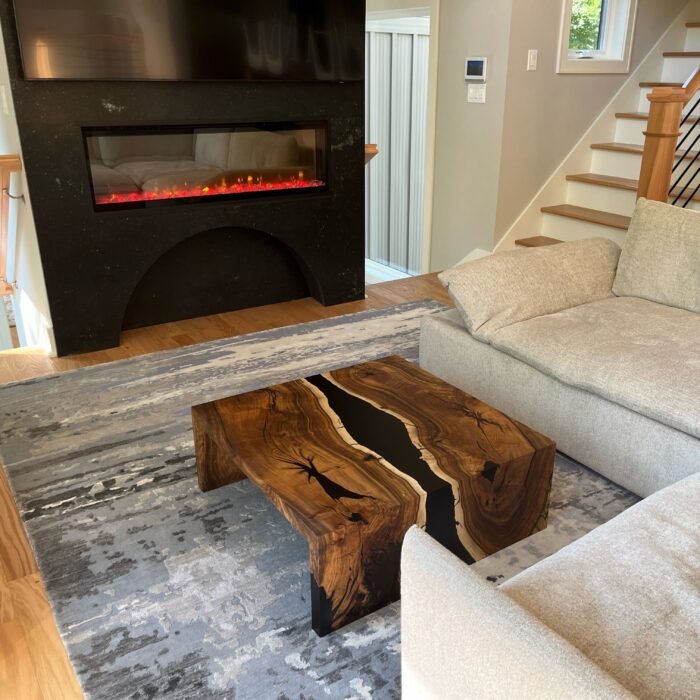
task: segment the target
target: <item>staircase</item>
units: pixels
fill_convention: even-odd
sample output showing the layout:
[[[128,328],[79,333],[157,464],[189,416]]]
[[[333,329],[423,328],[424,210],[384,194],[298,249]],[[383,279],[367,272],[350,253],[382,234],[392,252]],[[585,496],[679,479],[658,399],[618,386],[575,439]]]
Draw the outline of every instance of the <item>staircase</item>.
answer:
[[[681,88],[700,66],[700,22],[687,22],[685,44],[682,51],[667,51],[663,53],[663,64],[660,81],[645,81],[639,83],[639,102],[635,111],[620,111],[615,114],[615,134],[613,142],[593,143],[590,147],[590,171],[568,173],[565,201],[541,207],[542,225],[539,235],[514,241],[516,245],[532,247],[596,236],[605,236],[621,242],[628,228],[638,195],[640,174],[645,147],[644,131],[648,131],[650,103],[647,97],[652,90],[659,88]],[[692,164],[687,175],[682,178],[676,191],[672,191],[670,201],[674,200],[678,190],[698,171],[700,143],[693,132],[679,158],[685,162],[677,171],[676,175],[684,170],[685,164]],[[680,129],[682,136],[700,121],[700,109],[692,110],[697,101],[694,97],[684,109],[684,113],[692,112]],[[687,208],[700,210],[700,191],[696,192],[694,183],[683,199],[688,199]]]

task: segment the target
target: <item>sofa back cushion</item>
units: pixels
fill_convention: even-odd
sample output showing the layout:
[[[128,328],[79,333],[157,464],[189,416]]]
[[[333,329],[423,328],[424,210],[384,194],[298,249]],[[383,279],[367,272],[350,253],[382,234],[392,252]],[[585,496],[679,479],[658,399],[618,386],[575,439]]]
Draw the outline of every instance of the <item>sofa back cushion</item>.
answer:
[[[700,313],[700,213],[658,202],[640,199],[637,205],[621,255],[613,289],[614,295],[637,297],[663,304]]]
[[[490,333],[509,325],[536,317],[554,313],[572,307],[610,297],[620,250],[616,244],[608,239],[597,238],[564,243],[546,247],[505,252],[463,264],[441,273],[440,278],[462,316],[469,331],[478,338],[488,339]]]

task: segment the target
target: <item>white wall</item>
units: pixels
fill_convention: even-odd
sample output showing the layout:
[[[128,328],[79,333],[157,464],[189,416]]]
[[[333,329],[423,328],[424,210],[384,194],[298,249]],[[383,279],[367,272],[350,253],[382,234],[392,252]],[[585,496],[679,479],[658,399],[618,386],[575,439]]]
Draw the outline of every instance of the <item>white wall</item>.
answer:
[[[25,193],[26,202],[12,201],[9,218],[8,281],[18,283],[13,300],[20,343],[24,346],[38,346],[55,355],[53,330],[34,221],[25,174],[21,172],[13,175],[11,189],[13,194]],[[10,82],[3,39],[0,31],[0,91],[4,91],[4,100],[0,99],[0,152],[8,154],[22,153],[10,86]]]

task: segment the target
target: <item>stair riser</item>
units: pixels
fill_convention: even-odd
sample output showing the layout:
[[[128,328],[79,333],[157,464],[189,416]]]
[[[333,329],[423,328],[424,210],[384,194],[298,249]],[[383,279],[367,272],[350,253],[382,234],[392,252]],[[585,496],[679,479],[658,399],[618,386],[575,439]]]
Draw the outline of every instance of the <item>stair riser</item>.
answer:
[[[590,172],[611,176],[639,180],[642,159],[641,155],[632,154],[601,150],[594,150]],[[685,160],[675,173],[672,182],[676,182],[688,165],[688,172],[680,179],[680,184],[685,184],[693,179],[695,174],[700,168],[700,158],[691,165],[691,159]]]
[[[612,176],[633,179],[638,179],[640,174],[641,164],[642,159],[641,155],[601,150],[594,150],[592,160],[590,172]]]
[[[686,40],[684,48],[685,51],[700,51],[700,28],[688,28],[687,33]]]
[[[626,232],[608,227],[550,214],[544,214],[542,235],[544,235],[566,241],[578,240],[596,237],[603,237],[611,239],[620,245],[624,243]]]
[[[604,211],[625,216],[631,216],[635,208],[637,193],[633,191],[609,187],[576,182],[568,182],[566,203],[582,207]],[[700,210],[700,202],[694,201],[689,205],[688,209]]]
[[[618,214],[625,216],[631,216],[634,210],[637,197],[636,192],[578,182],[569,182],[567,189],[567,203],[582,207]]]
[[[647,121],[636,119],[617,119],[615,135],[614,141],[620,143],[627,143],[639,145],[643,145],[645,138],[643,132],[647,130]],[[681,133],[685,133],[690,127],[689,123],[680,128]]]
[[[693,72],[700,62],[699,58],[664,58],[661,80],[665,82],[684,82]]]

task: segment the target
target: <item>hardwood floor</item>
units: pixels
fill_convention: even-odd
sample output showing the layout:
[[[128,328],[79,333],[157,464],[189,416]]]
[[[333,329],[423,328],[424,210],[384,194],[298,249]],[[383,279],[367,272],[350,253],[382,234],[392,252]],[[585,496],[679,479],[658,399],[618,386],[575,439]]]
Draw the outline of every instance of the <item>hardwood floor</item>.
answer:
[[[57,630],[29,543],[24,532],[8,483],[0,469],[0,700],[70,700],[83,697]],[[411,301],[430,298],[449,303],[449,298],[434,274],[368,287],[366,300],[326,308],[314,300],[307,299],[178,322],[124,332],[120,348],[62,358],[50,358],[44,352],[22,349],[0,352],[0,383],[16,381],[217,339]]]

